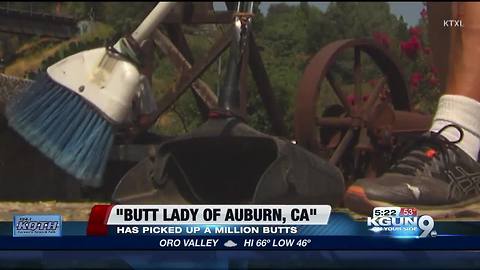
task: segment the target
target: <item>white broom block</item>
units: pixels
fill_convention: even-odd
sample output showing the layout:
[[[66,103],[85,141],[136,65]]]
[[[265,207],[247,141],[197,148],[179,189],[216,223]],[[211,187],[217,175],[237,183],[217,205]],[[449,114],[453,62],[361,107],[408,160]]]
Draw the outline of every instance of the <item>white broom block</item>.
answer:
[[[131,107],[131,102],[136,92],[140,86],[140,75],[137,67],[130,62],[122,58],[107,54],[105,48],[98,48],[75,54],[64,59],[49,67],[47,70],[48,75],[55,81],[65,87],[81,96],[97,108],[108,119],[112,122],[119,124],[124,122]],[[139,44],[152,33],[174,6],[175,2],[162,2],[157,4],[132,35]]]

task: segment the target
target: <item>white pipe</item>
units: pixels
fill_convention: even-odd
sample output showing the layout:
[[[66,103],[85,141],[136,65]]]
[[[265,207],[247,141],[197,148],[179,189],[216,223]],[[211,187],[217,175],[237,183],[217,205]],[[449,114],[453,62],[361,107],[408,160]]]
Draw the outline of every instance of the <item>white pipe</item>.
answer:
[[[132,34],[132,38],[139,44],[145,40],[149,38],[150,34],[156,29],[158,25],[168,14],[172,9],[175,6],[176,2],[159,2],[155,7],[149,14],[142,22]]]

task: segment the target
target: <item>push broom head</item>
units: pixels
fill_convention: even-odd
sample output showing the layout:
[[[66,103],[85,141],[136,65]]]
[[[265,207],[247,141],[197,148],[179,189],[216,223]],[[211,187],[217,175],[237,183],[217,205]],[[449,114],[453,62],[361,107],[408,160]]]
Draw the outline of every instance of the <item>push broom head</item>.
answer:
[[[136,60],[135,55],[130,49],[124,37],[114,47],[93,49],[75,54],[53,65],[31,85],[29,89],[21,94],[7,107],[6,114],[10,126],[29,142],[63,169],[86,185],[97,187],[102,184],[102,176],[106,166],[109,152],[113,142],[114,126],[125,121],[135,93],[140,88],[140,75],[135,64]],[[131,36],[130,44],[135,43],[139,44],[148,37],[162,19],[171,9],[174,3],[163,2],[158,4]]]

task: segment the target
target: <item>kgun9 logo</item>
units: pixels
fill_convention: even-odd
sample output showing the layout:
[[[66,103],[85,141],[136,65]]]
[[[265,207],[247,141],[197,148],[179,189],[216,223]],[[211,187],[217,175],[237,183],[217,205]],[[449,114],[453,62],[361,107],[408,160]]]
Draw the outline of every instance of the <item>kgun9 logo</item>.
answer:
[[[373,217],[368,217],[367,222],[368,226],[373,228],[369,230],[376,232],[384,231],[389,232],[396,232],[400,231],[407,232],[412,232],[417,231],[417,228],[423,231],[418,237],[423,238],[429,236],[436,236],[436,232],[433,231],[434,225],[434,221],[432,217],[427,215],[417,216],[417,210],[414,208],[386,207],[376,207],[373,212]],[[407,234],[412,236],[411,234]]]

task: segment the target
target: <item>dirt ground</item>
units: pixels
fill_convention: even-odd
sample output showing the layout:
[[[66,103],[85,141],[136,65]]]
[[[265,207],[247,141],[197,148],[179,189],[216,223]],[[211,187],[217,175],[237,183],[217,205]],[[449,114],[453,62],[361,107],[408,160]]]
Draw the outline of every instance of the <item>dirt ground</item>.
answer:
[[[66,202],[46,201],[41,202],[0,202],[0,221],[12,221],[13,215],[18,214],[58,214],[62,215],[64,221],[88,221],[89,215],[92,207],[96,204],[108,204],[108,202]],[[352,213],[348,213],[356,219],[362,218]],[[345,209],[341,209],[342,212],[349,212]]]
[[[18,214],[61,214],[64,221],[87,221],[89,217],[90,211],[93,205],[98,204],[109,204],[104,202],[80,202],[76,203],[68,202],[44,201],[46,202],[0,202],[0,221],[12,221],[13,215]]]

